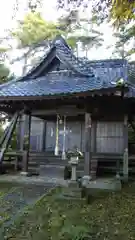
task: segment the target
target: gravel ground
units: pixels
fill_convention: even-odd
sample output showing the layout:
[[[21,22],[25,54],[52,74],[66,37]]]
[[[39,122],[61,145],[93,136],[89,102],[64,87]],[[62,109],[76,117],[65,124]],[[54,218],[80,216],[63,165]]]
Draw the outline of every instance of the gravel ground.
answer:
[[[2,240],[4,239],[3,235],[4,236],[5,229],[7,230],[17,217],[23,213],[24,209],[28,206],[33,204],[44,194],[48,192],[51,188],[56,187],[54,186],[56,185],[47,183],[44,185],[39,185],[37,186],[33,184],[29,185],[28,184],[20,185],[15,186],[9,190],[9,192],[2,197],[1,196],[0,203],[0,240]]]

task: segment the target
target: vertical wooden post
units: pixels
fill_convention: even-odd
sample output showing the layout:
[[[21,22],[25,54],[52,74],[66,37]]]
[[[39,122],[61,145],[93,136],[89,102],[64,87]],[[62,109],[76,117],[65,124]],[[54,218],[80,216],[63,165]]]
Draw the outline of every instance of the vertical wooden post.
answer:
[[[96,137],[97,133],[96,135],[97,131],[97,123],[95,120],[93,123],[93,153],[96,154],[96,150],[97,148],[96,143],[97,145],[97,138]]]
[[[24,124],[25,130],[24,129],[25,133],[24,138],[23,148],[24,152],[23,150],[23,170],[22,175],[27,175],[28,173],[28,163],[29,159],[30,143],[30,134],[31,130],[30,132],[31,128],[31,114],[29,111],[25,117],[25,126]],[[26,142],[27,140],[27,142],[24,147],[25,140]]]
[[[17,134],[17,150],[20,150],[20,146],[21,134],[21,117],[19,117],[17,124],[16,130]]]
[[[57,113],[56,127],[56,136],[55,149],[55,153],[54,151],[55,156],[58,156],[59,154],[59,116]]]
[[[84,167],[84,174],[87,176],[91,175],[90,174],[90,169],[91,153],[91,114],[89,113],[85,113],[85,151],[84,160],[85,158]]]
[[[25,134],[25,120],[26,116],[24,115],[23,114],[20,118],[20,151],[23,151],[24,138]]]
[[[16,132],[17,138],[16,136],[17,140],[17,151],[20,151],[21,145],[21,116],[20,116],[17,123]],[[15,167],[16,172],[18,169],[18,164],[20,160],[20,156],[16,156]]]
[[[66,158],[66,117],[64,114],[64,120],[63,133],[63,143],[62,156],[62,160],[65,160]]]
[[[123,177],[124,181],[128,181],[128,117],[126,114],[124,117],[124,122],[123,137],[124,142],[123,146],[124,144],[123,159]]]
[[[43,127],[43,136],[42,140],[43,138],[42,145],[42,151],[45,151],[46,149],[46,145],[45,147],[46,143],[46,120],[44,120]]]

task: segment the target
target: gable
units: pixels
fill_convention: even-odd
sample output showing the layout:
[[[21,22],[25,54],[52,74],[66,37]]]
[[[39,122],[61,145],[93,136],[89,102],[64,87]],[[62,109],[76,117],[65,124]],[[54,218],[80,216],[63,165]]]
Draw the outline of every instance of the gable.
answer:
[[[70,70],[70,68],[65,64],[60,61],[61,60],[57,58],[57,56],[52,60],[53,61],[49,63],[47,67],[45,66],[39,73],[37,77],[42,77],[49,73],[54,72],[52,71],[56,71],[58,72],[62,70]]]
[[[65,42],[62,37],[57,38],[53,42],[48,52],[47,53],[39,63],[31,69],[29,73],[25,74],[27,75],[21,78],[23,80],[40,77],[43,76],[49,72],[58,70],[69,70],[73,72],[82,76],[89,76],[89,77],[93,76],[93,72],[87,67],[85,63],[74,55],[72,50]]]

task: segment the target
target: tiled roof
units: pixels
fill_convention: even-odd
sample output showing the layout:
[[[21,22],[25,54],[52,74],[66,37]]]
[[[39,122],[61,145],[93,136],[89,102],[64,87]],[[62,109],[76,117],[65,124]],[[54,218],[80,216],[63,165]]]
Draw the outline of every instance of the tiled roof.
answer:
[[[70,77],[68,72],[68,74],[63,73],[63,74],[50,73],[45,76],[46,77],[41,77],[36,79],[32,79],[27,81],[19,81],[17,82],[4,87],[0,90],[0,96],[6,97],[13,96],[44,96],[62,94],[69,94],[89,91],[94,90],[98,90],[102,88],[114,87],[114,85],[113,84],[103,85],[100,80],[101,79],[93,77],[89,78],[83,77],[79,77],[75,74],[71,74],[71,76]]]
[[[91,76],[89,77],[93,76],[93,72],[91,68],[88,68],[90,67],[86,65],[84,61],[76,57],[73,53],[71,49],[67,47],[63,44],[62,43],[60,40],[56,40],[58,41],[55,41],[56,50],[56,54],[59,58],[62,61],[60,62],[64,62],[67,66],[68,65],[69,68],[75,72],[80,74],[84,76]]]
[[[89,61],[85,59],[75,57],[70,47],[68,47],[63,38],[57,38],[53,43],[49,51],[42,61],[30,71],[27,75],[16,80],[14,80],[0,86],[0,97],[5,97],[9,96],[13,97],[18,96],[44,96],[62,94],[69,94],[82,92],[89,91],[99,90],[107,88],[113,88],[116,86],[115,84],[119,78],[123,78],[127,82],[127,62],[122,60],[117,59],[113,60]],[[47,62],[46,59],[48,55],[53,49],[56,57],[57,56],[59,60],[67,66],[69,70],[46,73],[45,76],[34,78],[33,72],[42,65]]]
[[[83,59],[83,60],[87,66],[87,67],[91,69],[91,70],[94,74],[96,76],[100,77],[101,81],[105,83],[114,82],[118,80],[119,78],[123,78],[126,82],[128,79],[128,71],[127,73],[128,66],[128,62],[125,60],[120,59],[116,59],[100,60],[90,61],[84,58]]]

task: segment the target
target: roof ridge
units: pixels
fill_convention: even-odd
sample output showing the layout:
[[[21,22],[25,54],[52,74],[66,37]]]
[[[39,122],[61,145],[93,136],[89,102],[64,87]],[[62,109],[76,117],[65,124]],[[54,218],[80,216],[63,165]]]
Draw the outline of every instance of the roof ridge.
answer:
[[[94,75],[94,73],[89,69],[91,68],[87,68],[83,61],[80,58],[76,57],[72,50],[67,44],[64,39],[64,41],[63,42],[63,38],[58,38],[54,43],[54,44],[56,48],[56,54],[60,59],[60,60],[65,62],[66,64],[70,65],[71,69],[75,70],[75,71],[84,76],[86,76],[90,77]],[[68,54],[69,56],[70,54],[71,61],[68,61],[67,59]],[[67,55],[66,57],[65,55],[66,55]]]

